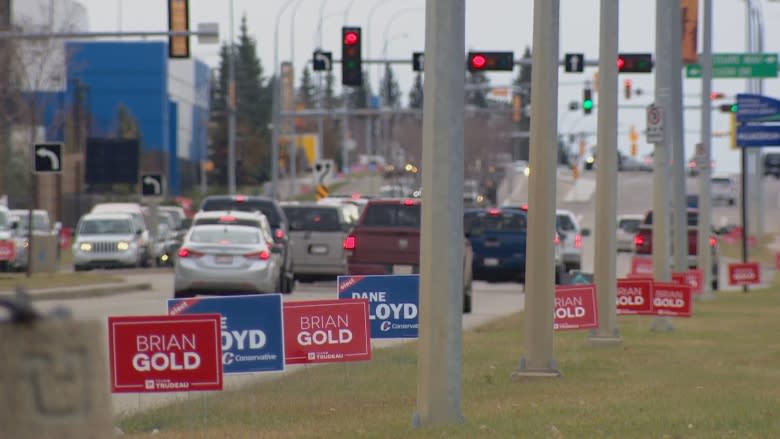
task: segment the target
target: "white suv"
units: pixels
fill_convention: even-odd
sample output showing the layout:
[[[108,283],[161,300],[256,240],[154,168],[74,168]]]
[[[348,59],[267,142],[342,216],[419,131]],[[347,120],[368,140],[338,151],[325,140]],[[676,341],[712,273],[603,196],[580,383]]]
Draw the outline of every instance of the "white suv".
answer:
[[[724,202],[731,206],[736,204],[738,190],[736,181],[733,177],[725,175],[712,176],[711,183],[711,191],[713,203],[718,202]]]
[[[576,270],[581,270],[582,252],[582,237],[590,235],[590,229],[581,229],[576,217],[573,212],[566,210],[556,209],[557,225],[557,230],[560,235],[561,245],[561,252],[565,271]]]

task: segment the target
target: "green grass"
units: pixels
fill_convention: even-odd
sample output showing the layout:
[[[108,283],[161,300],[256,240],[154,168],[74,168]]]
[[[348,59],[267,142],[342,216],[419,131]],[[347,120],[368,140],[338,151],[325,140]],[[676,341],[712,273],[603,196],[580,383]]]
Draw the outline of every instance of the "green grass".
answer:
[[[155,428],[161,431],[157,438],[376,438],[760,438],[777,437],[780,431],[780,336],[780,293],[776,284],[772,289],[718,294],[716,301],[695,303],[694,318],[674,320],[675,332],[657,334],[649,331],[650,317],[622,316],[618,321],[625,346],[614,349],[595,348],[586,343],[585,332],[564,332],[555,334],[555,356],[563,377],[513,381],[510,376],[522,355],[523,315],[518,313],[464,334],[462,410],[466,421],[460,425],[412,429],[411,419],[416,403],[416,341],[391,349],[375,350],[371,362],[319,366],[236,390],[192,397],[184,402],[118,419],[128,437],[144,437]]]
[[[772,250],[766,245],[775,241],[775,235],[771,234],[766,234],[763,239],[757,241],[757,245],[748,248],[749,261],[756,261],[773,266],[775,265],[776,250]],[[719,246],[721,256],[723,256],[739,260],[742,260],[742,244],[739,242],[732,244],[726,243],[721,239]]]
[[[104,283],[121,282],[125,280],[121,277],[112,275],[93,273],[34,273],[30,278],[26,277],[26,273],[0,273],[0,291],[5,291],[14,290],[17,285],[30,289],[47,288],[70,287],[92,285]]]

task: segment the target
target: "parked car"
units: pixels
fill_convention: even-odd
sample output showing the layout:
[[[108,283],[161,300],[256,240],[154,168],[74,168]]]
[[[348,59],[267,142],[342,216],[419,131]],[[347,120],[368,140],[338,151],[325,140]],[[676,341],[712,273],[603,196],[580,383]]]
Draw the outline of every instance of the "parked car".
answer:
[[[200,293],[217,294],[246,293],[271,293],[279,291],[283,261],[281,256],[282,248],[269,243],[258,228],[249,226],[221,224],[217,225],[198,225],[191,228],[177,254],[174,281],[174,298],[192,297]]]
[[[232,195],[214,195],[205,197],[201,203],[200,211],[243,211],[248,212],[259,211],[266,217],[273,230],[273,241],[281,246],[283,264],[280,273],[280,292],[287,295],[294,290],[294,280],[292,254],[290,250],[289,223],[279,203],[272,198],[259,196]]]
[[[625,214],[617,216],[617,228],[616,243],[617,251],[634,252],[634,238],[645,215],[637,214]]]
[[[144,244],[136,223],[133,217],[128,213],[88,213],[81,217],[76,227],[74,240],[72,246],[74,267],[75,271],[82,271],[94,268],[127,267],[141,267],[145,257]]]
[[[97,204],[92,208],[91,213],[129,213],[132,217],[134,222],[135,232],[140,235],[139,245],[141,246],[143,256],[142,263],[143,267],[151,266],[154,261],[154,254],[155,236],[151,233],[150,222],[144,209],[139,203],[103,203]]]
[[[472,260],[472,271],[474,279],[495,282],[505,280],[515,280],[525,283],[526,265],[527,218],[525,212],[515,209],[484,208],[468,209],[464,213],[464,231],[466,238],[470,241],[474,256]]]
[[[282,207],[289,222],[293,256],[293,269],[296,281],[309,282],[322,279],[335,280],[338,275],[347,274],[346,255],[342,244],[356,221],[353,215],[352,206],[340,204],[300,203],[298,204],[283,204]]]
[[[586,228],[581,228],[574,213],[568,210],[558,209],[556,212],[558,233],[560,234],[561,246],[561,250],[564,267],[564,271],[568,272],[572,270],[580,270],[582,263],[582,237],[590,235],[590,230]]]
[[[738,195],[738,187],[736,181],[733,177],[726,175],[721,175],[711,177],[711,191],[713,203],[726,203],[730,206],[735,206]]]
[[[766,153],[763,158],[764,176],[768,176],[771,175],[775,177],[775,179],[780,179],[780,153]]]
[[[29,210],[23,209],[13,209],[9,211],[10,225],[14,241],[15,253],[11,268],[18,271],[26,270],[28,262],[28,254],[30,234],[29,227]],[[58,222],[56,226],[51,224],[48,211],[41,209],[33,209],[32,226],[32,230],[33,236],[55,236],[59,240],[59,231],[61,227]],[[59,245],[57,245],[57,251],[59,251]]]

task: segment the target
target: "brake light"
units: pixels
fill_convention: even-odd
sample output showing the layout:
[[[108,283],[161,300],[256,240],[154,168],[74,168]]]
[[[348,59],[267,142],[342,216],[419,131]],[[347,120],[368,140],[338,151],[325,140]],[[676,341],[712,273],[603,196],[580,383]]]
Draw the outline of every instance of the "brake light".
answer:
[[[560,244],[560,236],[557,232],[554,239],[554,244],[556,245]]]
[[[238,195],[234,197],[234,201],[235,201],[238,203],[245,203],[246,201],[246,196],[242,195]]]
[[[497,208],[492,208],[488,210],[488,214],[492,216],[497,216],[501,214],[501,210]]]
[[[709,239],[709,243],[711,247],[716,247],[717,243],[717,239],[716,238],[711,236]]]
[[[177,255],[181,258],[194,257],[198,257],[203,256],[203,252],[198,252],[193,250],[182,247],[178,251]]]
[[[257,259],[262,260],[264,261],[269,259],[270,258],[270,254],[267,250],[263,250],[259,252],[250,253],[242,255],[248,259]]]
[[[343,244],[343,249],[346,250],[355,250],[356,248],[356,237],[353,235],[349,235],[344,239]]]
[[[641,247],[643,246],[645,242],[645,238],[641,235],[636,235],[634,239],[634,243],[636,247]]]
[[[411,206],[415,204],[415,201],[411,199],[404,199],[402,202],[403,205],[406,206]]]
[[[361,194],[358,192],[356,192],[352,194],[351,198],[354,200],[359,200],[361,198]]]
[[[237,220],[235,216],[227,215],[222,215],[224,216],[220,216],[218,220],[221,222],[234,222]]]
[[[281,229],[275,229],[274,234],[274,235],[276,239],[280,239],[284,238],[285,235],[283,230]]]
[[[529,204],[525,203],[520,206],[520,208],[521,210],[528,211],[528,205]]]
[[[580,234],[576,234],[575,237],[575,247],[577,248],[581,248],[582,244],[582,237]]]

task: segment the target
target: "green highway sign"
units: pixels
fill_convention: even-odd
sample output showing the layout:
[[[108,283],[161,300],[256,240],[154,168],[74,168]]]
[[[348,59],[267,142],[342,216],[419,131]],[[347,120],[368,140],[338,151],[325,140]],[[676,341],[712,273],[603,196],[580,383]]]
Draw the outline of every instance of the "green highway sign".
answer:
[[[774,53],[726,53],[724,54],[713,54],[712,58],[713,62],[713,78],[776,78],[778,75],[778,55]],[[702,73],[701,65],[697,64],[691,64],[686,66],[686,78],[700,78]]]

